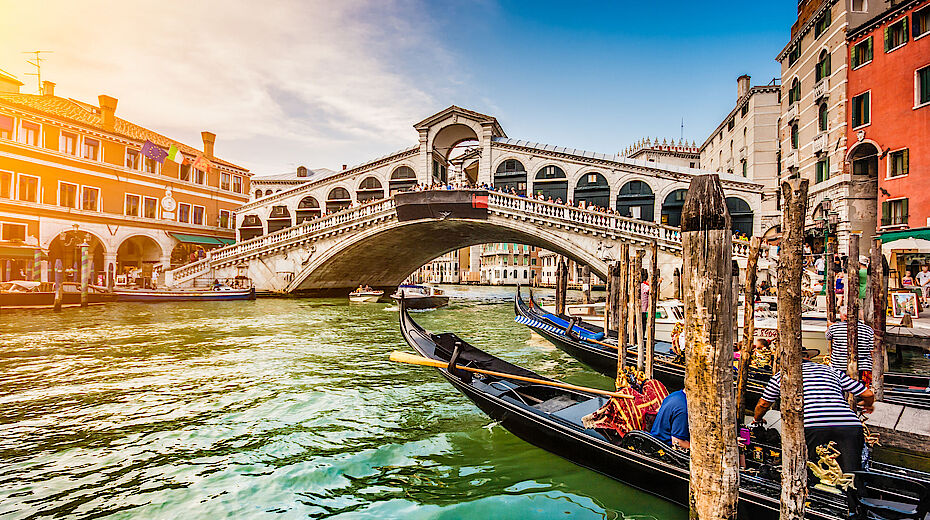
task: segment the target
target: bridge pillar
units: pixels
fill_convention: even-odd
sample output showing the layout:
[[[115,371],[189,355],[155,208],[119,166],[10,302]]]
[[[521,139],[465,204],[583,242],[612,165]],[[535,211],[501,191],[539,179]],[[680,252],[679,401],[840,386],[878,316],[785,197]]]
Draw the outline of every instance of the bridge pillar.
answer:
[[[493,135],[493,128],[488,125],[483,125],[480,139],[481,153],[479,161],[478,184],[485,183],[492,186],[493,182],[491,171],[492,154],[491,150],[491,146]]]
[[[432,172],[431,165],[432,159],[429,147],[429,129],[421,129],[419,132],[419,148],[416,171],[417,182],[421,184],[430,184]]]

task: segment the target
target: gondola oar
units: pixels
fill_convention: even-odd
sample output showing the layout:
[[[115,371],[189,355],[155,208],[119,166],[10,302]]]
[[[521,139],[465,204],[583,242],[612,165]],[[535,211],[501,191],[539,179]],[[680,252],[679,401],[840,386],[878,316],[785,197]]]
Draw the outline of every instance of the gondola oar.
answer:
[[[627,393],[615,392],[551,381],[486,370],[459,365],[455,365],[456,369],[497,377],[573,390],[619,398],[630,399],[635,397]],[[419,356],[405,352],[397,351],[393,351],[390,356],[391,361],[417,365],[428,366],[439,368],[448,368],[448,363]]]

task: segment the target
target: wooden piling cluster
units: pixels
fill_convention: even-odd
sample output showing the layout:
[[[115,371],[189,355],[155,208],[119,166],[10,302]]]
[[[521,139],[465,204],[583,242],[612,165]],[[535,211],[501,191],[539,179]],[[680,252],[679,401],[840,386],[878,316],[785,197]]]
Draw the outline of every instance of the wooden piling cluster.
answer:
[[[751,241],[749,255],[747,263],[743,294],[744,294],[744,319],[743,334],[738,365],[736,397],[737,395],[737,417],[741,418],[747,404],[754,405],[754,403],[746,403],[746,391],[754,343],[754,308],[758,261],[761,245],[761,237],[753,237]]]
[[[876,237],[873,241],[871,257],[872,272],[870,278],[870,283],[872,290],[873,320],[872,327],[874,331],[874,340],[872,352],[873,370],[873,382],[872,386],[876,401],[883,401],[883,380],[885,368],[887,361],[887,353],[884,340],[886,321],[889,270],[881,250],[881,239]]]
[[[835,294],[836,285],[834,268],[835,244],[829,241],[825,246],[825,276],[826,296],[827,320],[833,322],[836,318],[836,292]]]
[[[556,285],[555,306],[557,314],[564,314],[565,312],[567,292],[568,276],[568,267],[564,257],[559,256],[556,274]]]
[[[858,358],[858,332],[859,310],[859,271],[861,267],[859,260],[859,234],[850,234],[848,246],[847,277],[847,351],[847,375],[854,380],[859,381]],[[856,406],[856,397],[849,393],[848,398],[850,406],[854,411]]]

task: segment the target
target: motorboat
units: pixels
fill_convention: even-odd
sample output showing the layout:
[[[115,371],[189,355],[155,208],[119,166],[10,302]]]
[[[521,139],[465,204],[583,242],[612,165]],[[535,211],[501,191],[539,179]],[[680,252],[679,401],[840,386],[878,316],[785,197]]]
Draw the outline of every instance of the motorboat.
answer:
[[[391,297],[397,301],[403,297],[406,301],[406,307],[410,309],[415,309],[419,310],[436,308],[448,305],[449,301],[449,297],[443,293],[441,289],[431,285],[421,285],[405,284],[399,286],[397,291]]]
[[[364,289],[362,290],[357,290],[349,293],[349,301],[357,303],[377,303],[383,295],[385,291],[369,289]]]
[[[667,342],[672,342],[672,334],[676,324],[684,321],[684,304],[679,300],[675,299],[659,300],[656,305],[656,341]],[[603,328],[606,309],[606,302],[586,303],[567,303],[565,307],[565,316],[572,318],[578,318],[587,323]],[[550,313],[555,313],[555,306],[542,304],[541,308]]]
[[[586,428],[582,418],[600,409],[608,400],[604,396],[575,389],[558,388],[545,384],[553,380],[524,368],[507,362],[471,345],[453,333],[431,333],[414,322],[402,298],[399,302],[400,330],[405,340],[420,356],[442,367],[434,369],[457,390],[466,396],[496,423],[526,442],[614,479],[685,507],[689,501],[689,456],[666,445],[645,431],[633,430],[621,436],[610,430]],[[901,511],[918,510],[927,504],[895,491],[917,487],[925,491],[930,484],[930,474],[871,461],[871,468],[856,476],[854,493],[833,492],[815,487],[809,492],[805,518],[823,520],[889,518],[893,516],[868,516],[863,511],[881,499],[883,506],[893,507]],[[759,445],[760,453],[773,454],[760,460],[747,457],[746,466],[739,474],[738,518],[764,520],[778,518],[781,487],[779,471],[780,447],[767,444],[754,434],[750,446]],[[474,368],[498,374],[466,372],[463,367]]]
[[[179,289],[175,290],[165,289],[120,289],[114,290],[117,300],[123,302],[144,302],[149,303],[191,301],[219,301],[252,300],[256,298],[255,288],[237,288],[224,285],[208,289]]]
[[[28,309],[53,308],[56,295],[55,282],[47,282],[20,280],[14,280],[0,283],[0,307],[5,308]],[[62,282],[62,307],[76,307],[81,305],[81,284],[76,282]],[[105,287],[94,285],[88,285],[87,301],[88,305],[95,305],[115,301],[116,296]]]

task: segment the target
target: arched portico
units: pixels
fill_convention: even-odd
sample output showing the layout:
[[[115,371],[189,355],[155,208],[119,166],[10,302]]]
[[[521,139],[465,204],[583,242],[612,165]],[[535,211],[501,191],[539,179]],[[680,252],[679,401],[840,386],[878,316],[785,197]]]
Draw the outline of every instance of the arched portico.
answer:
[[[151,237],[142,235],[134,235],[123,240],[117,249],[116,262],[116,275],[122,275],[138,271],[140,276],[136,277],[144,286],[147,282],[151,280],[154,267],[162,261],[164,254],[161,245]]]
[[[107,252],[106,247],[102,240],[92,233],[81,230],[69,230],[59,234],[48,244],[49,280],[55,280],[54,270],[57,261],[61,260],[65,280],[72,281],[79,281],[79,275],[81,267],[81,244],[86,242],[89,246],[88,253],[90,259],[93,263],[92,269],[91,284],[97,284],[98,276],[106,273],[105,257]]]

